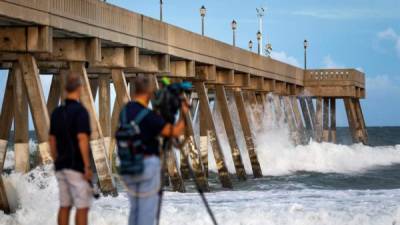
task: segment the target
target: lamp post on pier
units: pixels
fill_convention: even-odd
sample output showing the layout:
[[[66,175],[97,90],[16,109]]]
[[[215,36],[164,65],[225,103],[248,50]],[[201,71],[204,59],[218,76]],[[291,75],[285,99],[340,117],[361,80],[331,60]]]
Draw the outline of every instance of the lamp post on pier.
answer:
[[[303,42],[304,46],[304,70],[307,70],[307,49],[309,44],[307,40],[304,40],[304,44]]]
[[[236,35],[237,23],[234,19],[231,24],[233,33],[233,46],[236,47]]]
[[[204,20],[206,13],[206,9],[204,5],[200,8],[201,21],[202,19],[201,23],[202,21],[202,36],[204,36]]]
[[[270,43],[268,43],[265,48],[265,52],[268,57],[271,57],[272,49],[272,44]]]
[[[261,55],[261,42],[262,34],[259,30],[257,33],[258,48],[258,54]]]
[[[160,0],[160,21],[163,21],[163,0]]]
[[[249,51],[252,51],[253,45],[253,43],[251,39],[248,44]]]

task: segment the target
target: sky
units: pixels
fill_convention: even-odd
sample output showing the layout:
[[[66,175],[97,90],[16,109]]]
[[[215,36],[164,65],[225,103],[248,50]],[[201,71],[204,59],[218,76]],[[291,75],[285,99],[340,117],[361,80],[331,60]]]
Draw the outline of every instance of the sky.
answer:
[[[303,40],[307,39],[309,43],[307,63],[309,68],[356,68],[366,73],[367,97],[362,103],[367,126],[400,126],[400,0],[394,0],[259,0],[164,0],[164,21],[191,31],[200,32],[201,27],[199,9],[203,4],[207,9],[207,14],[205,20],[205,32],[206,36],[228,43],[232,42],[231,20],[235,19],[238,25],[236,42],[238,47],[247,48],[249,40],[256,42],[256,35],[258,28],[258,21],[255,8],[262,6],[266,8],[263,27],[264,45],[267,41],[272,44],[273,50],[272,57],[299,67],[303,67]],[[108,0],[108,2],[151,17],[159,18],[159,0]],[[338,126],[347,126],[347,120],[344,113],[342,100],[338,104]],[[4,90],[6,75],[0,77],[0,88]],[[44,89],[46,94],[49,86],[49,78],[44,78]]]

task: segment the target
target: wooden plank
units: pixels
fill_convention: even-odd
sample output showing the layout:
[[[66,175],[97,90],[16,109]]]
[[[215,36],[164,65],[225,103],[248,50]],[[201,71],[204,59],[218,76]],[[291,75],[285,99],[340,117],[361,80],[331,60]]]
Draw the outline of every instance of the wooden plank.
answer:
[[[107,157],[106,148],[104,141],[103,135],[96,111],[88,77],[86,71],[84,63],[80,62],[70,62],[70,69],[72,73],[79,75],[81,79],[83,84],[81,94],[81,102],[88,111],[90,118],[90,123],[92,131],[90,144],[99,182],[101,191],[106,195],[109,194],[116,194],[116,189],[111,173],[110,165]]]
[[[201,116],[206,118],[206,122],[208,127],[208,131],[212,148],[217,166],[218,174],[223,187],[228,188],[233,188],[232,184],[226,165],[225,161],[220,142],[217,135],[211,109],[210,109],[208,97],[205,86],[203,82],[194,82],[195,89],[199,97],[200,102],[201,106],[200,105]]]
[[[48,135],[50,123],[49,116],[44,96],[41,82],[39,72],[35,58],[32,55],[26,54],[19,56],[18,60],[21,67],[25,85],[28,97],[29,104],[31,111],[37,137],[39,144],[39,150],[42,162],[42,163],[47,164],[53,162],[50,154],[50,148],[48,142],[49,137]]]
[[[216,84],[215,87],[217,103],[218,104],[224,125],[230,147],[235,168],[236,174],[240,180],[246,180],[246,174],[241,155],[239,147],[237,143],[235,132],[232,121],[227,100],[225,89],[223,85]]]
[[[21,70],[18,64],[14,64],[13,68],[14,88],[14,153],[15,167],[15,171],[21,173],[25,173],[29,171],[29,127],[28,129],[29,124],[28,119],[29,114],[28,108],[28,104],[24,82]]]
[[[244,136],[245,141],[251,164],[254,177],[257,178],[262,177],[262,173],[255,147],[255,146],[252,135],[251,128],[249,123],[249,119],[246,112],[245,105],[243,97],[242,92],[241,90],[235,90],[234,93],[234,97],[237,109],[241,126]]]
[[[14,86],[14,80],[12,75],[14,71],[10,70],[7,79],[2,105],[0,117],[0,128],[1,126],[0,133],[0,174],[2,173],[4,166],[5,159],[7,151],[7,146],[10,132],[13,120],[14,112],[14,90],[13,92]]]

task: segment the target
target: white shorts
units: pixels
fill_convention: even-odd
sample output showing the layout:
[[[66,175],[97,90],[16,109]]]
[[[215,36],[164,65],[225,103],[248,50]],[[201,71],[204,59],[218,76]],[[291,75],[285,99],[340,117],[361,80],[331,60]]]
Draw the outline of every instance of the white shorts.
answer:
[[[71,207],[73,206],[79,209],[89,208],[91,205],[93,192],[87,180],[85,180],[82,173],[73,170],[66,169],[56,172],[56,177],[58,182],[59,188],[60,207]]]

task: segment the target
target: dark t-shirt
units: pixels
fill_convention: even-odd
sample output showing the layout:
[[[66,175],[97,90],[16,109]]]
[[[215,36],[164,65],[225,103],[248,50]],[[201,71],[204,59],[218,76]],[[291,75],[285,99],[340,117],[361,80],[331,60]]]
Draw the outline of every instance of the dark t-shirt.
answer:
[[[84,172],[84,165],[78,142],[77,134],[81,133],[85,133],[89,135],[91,133],[89,116],[87,110],[77,101],[67,99],[64,105],[60,106],[53,111],[51,118],[50,135],[54,135],[56,137],[57,157],[55,161],[55,167],[56,171],[64,169],[72,169],[79,172]]]
[[[145,154],[152,155],[159,155],[160,153],[159,145],[160,145],[158,138],[160,134],[166,123],[162,117],[151,110],[144,118],[139,125],[140,131],[140,136],[145,146]],[[127,107],[128,122],[134,120],[139,112],[146,109],[144,106],[139,103],[135,102],[130,102],[124,107]]]

